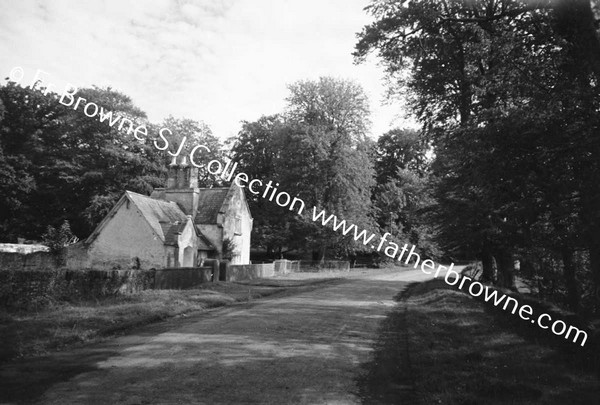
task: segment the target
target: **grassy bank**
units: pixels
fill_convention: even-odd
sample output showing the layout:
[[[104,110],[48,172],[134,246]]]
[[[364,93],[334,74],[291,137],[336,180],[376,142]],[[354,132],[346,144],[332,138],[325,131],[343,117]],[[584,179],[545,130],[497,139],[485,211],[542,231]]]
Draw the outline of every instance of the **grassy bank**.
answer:
[[[250,283],[206,283],[195,289],[185,290],[148,290],[135,294],[112,297],[94,301],[59,302],[41,310],[32,312],[0,310],[0,361],[39,356],[55,350],[63,349],[77,343],[93,341],[118,334],[132,328],[171,317],[182,316],[192,312],[263,297],[292,289],[312,286],[316,281],[272,280],[268,282],[258,280]]]
[[[374,361],[366,365],[364,375],[359,382],[361,393],[368,403],[455,404],[587,404],[598,403],[600,396],[600,382],[592,364],[586,358],[587,352],[578,345],[555,345],[523,327],[524,322],[513,315],[495,311],[469,296],[448,287],[443,280],[436,280],[411,287],[397,298],[401,304],[383,322],[376,348]]]

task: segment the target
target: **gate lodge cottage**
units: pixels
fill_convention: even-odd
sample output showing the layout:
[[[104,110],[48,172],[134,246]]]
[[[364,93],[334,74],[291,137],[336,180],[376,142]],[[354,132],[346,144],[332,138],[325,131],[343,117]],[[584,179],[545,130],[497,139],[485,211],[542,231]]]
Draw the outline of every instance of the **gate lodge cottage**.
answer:
[[[233,182],[230,187],[218,188],[198,188],[198,169],[185,164],[185,159],[181,165],[171,164],[166,188],[158,188],[149,196],[127,191],[84,243],[85,250],[83,267],[100,269],[133,268],[195,267],[204,258],[222,258],[224,241],[228,240],[233,242],[232,264],[248,264],[249,260],[252,220],[243,189]]]

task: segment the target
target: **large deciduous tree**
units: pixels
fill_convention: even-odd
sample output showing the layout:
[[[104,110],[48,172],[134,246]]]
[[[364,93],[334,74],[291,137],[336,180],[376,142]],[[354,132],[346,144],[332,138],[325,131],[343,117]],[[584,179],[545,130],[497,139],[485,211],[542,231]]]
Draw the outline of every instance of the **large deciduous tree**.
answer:
[[[301,81],[291,84],[286,115],[289,128],[280,138],[281,151],[279,157],[282,183],[306,202],[309,207],[315,206],[361,227],[368,228],[374,225],[371,216],[371,190],[374,185],[374,172],[370,155],[371,142],[367,136],[370,114],[367,96],[359,85],[349,80],[322,77],[314,81]],[[304,227],[307,237],[308,247],[312,249],[314,258],[322,260],[329,247],[345,254],[357,247],[349,238],[313,222],[309,212],[304,221]]]
[[[323,260],[328,249],[338,255],[346,255],[356,247],[349,239],[312,221],[312,206],[317,207],[359,226],[367,227],[374,225],[371,216],[371,189],[374,185],[374,173],[370,156],[371,143],[366,136],[369,126],[369,109],[367,97],[361,87],[352,81],[327,77],[316,80],[304,80],[291,84],[286,111],[280,116],[264,117],[255,122],[245,123],[233,147],[233,158],[240,163],[240,168],[250,175],[280,183],[280,189],[300,198],[306,203],[306,209],[303,216],[296,216],[268,201],[260,201],[261,197],[250,197],[256,209],[253,213],[258,219],[255,234],[268,249],[299,248],[311,250],[315,259]]]
[[[237,137],[231,139],[232,145],[231,153],[233,160],[237,162],[239,170],[245,173],[252,179],[258,179],[262,181],[277,180],[278,176],[277,158],[279,151],[278,139],[285,127],[283,119],[279,114],[270,116],[264,116],[253,122],[242,122],[242,128]],[[252,215],[254,219],[252,240],[254,245],[264,247],[267,251],[267,255],[272,258],[281,256],[284,248],[297,247],[296,239],[291,237],[290,226],[294,220],[293,216],[287,209],[282,208],[258,195],[247,192],[246,195]]]
[[[489,268],[491,254],[497,258],[499,284],[512,287],[513,255],[516,251],[524,258],[539,246],[563,258],[563,271],[572,307],[577,308],[577,295],[572,259],[574,251],[586,248],[597,289],[600,285],[600,169],[600,139],[598,129],[600,47],[591,2],[584,0],[526,1],[504,0],[458,1],[440,0],[407,1],[375,0],[367,9],[376,18],[360,35],[355,54],[360,61],[371,51],[377,51],[397,89],[409,89],[412,109],[423,125],[423,134],[435,145],[436,161],[433,167],[437,178],[438,217],[447,245],[477,251]]]
[[[432,239],[435,230],[427,223],[425,212],[433,202],[430,190],[429,167],[429,160],[426,153],[430,152],[429,144],[419,137],[418,131],[409,129],[393,129],[379,137],[375,146],[375,165],[377,184],[373,191],[374,215],[381,230],[391,233],[396,239],[413,244],[419,248],[420,253],[433,258],[438,257],[440,253]]]
[[[57,226],[68,219],[75,234],[81,237],[87,236],[113,205],[125,189],[146,194],[163,183],[164,164],[150,140],[140,141],[134,138],[132,133],[127,133],[73,109],[60,104],[58,95],[38,87],[24,88],[10,82],[0,88],[0,99],[5,109],[0,125],[0,170],[2,174],[0,182],[0,220],[1,236],[4,241],[14,241],[18,237],[39,240],[48,225]],[[116,114],[120,114],[141,123],[146,121],[145,113],[135,106],[129,97],[112,89],[93,88],[79,90],[78,95]]]

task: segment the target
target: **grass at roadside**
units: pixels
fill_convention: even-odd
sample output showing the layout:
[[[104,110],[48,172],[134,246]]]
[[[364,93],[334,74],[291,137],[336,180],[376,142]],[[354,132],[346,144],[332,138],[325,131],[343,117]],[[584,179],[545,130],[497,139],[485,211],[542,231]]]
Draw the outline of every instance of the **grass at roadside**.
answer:
[[[289,290],[290,288],[309,286],[316,282],[308,280],[302,282],[286,280],[273,280],[267,283],[262,280],[247,283],[208,283],[191,290],[148,290],[135,294],[106,298],[100,300],[65,303],[59,303],[36,312],[8,312],[0,309],[0,361],[44,355],[52,351],[62,349],[79,342],[89,342],[120,333],[128,329],[164,319],[233,303],[251,300]]]
[[[490,310],[480,302],[463,293],[452,289],[441,279],[412,286],[399,299],[401,304],[383,322],[373,362],[365,366],[365,373],[359,382],[361,393],[368,403],[455,404],[585,404],[597,403],[600,396],[600,381],[592,369],[581,361],[582,348],[571,343],[572,347],[557,347],[523,332],[517,320],[511,319],[512,315]]]

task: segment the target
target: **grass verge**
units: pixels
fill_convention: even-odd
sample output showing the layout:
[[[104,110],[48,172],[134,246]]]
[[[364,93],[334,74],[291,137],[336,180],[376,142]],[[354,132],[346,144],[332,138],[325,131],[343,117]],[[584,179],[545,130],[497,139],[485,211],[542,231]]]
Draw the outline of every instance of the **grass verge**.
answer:
[[[247,301],[287,291],[293,288],[311,286],[325,281],[257,280],[253,282],[241,283],[227,283],[221,282],[204,284],[195,289],[185,290],[148,290],[135,294],[112,297],[94,301],[62,302],[34,312],[13,312],[0,309],[0,362],[45,355],[50,352],[63,349],[77,343],[94,341],[121,333],[129,329],[168,318],[238,302]]]
[[[469,296],[450,287],[442,280],[433,280],[429,282],[413,285],[397,297],[401,304],[383,321],[372,362],[365,365],[365,372],[359,381],[360,393],[366,403],[455,404],[469,405],[478,404],[597,404],[600,397],[600,381],[590,365],[583,361],[581,355],[574,355],[573,350],[585,350],[571,343],[572,348],[554,345],[533,335],[520,324],[524,322],[510,314],[495,311]]]

